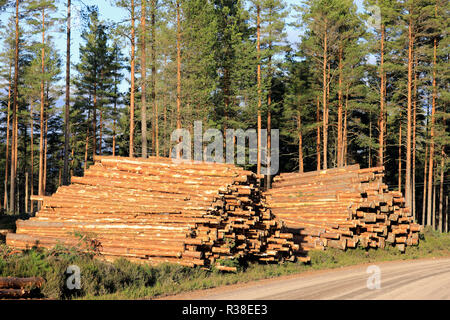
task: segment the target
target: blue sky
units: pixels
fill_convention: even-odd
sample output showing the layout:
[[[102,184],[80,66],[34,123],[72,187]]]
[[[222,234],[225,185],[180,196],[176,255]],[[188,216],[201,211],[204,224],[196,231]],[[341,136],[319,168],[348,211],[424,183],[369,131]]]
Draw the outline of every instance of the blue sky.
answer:
[[[128,14],[126,10],[112,5],[113,0],[100,0],[96,1],[92,0],[72,0],[72,32],[71,61],[73,65],[79,61],[79,50],[78,50],[81,39],[80,12],[85,6],[92,5],[98,5],[100,14],[103,19],[118,22],[127,18]],[[66,53],[66,37],[65,33],[54,33],[55,42],[59,52],[64,62]],[[287,26],[288,40],[291,44],[298,42],[299,36],[302,30]],[[61,18],[66,16],[66,1],[59,0],[58,3],[58,14]],[[2,22],[6,22],[7,17],[14,11],[14,7],[1,14],[0,15]],[[291,5],[292,4],[300,3],[302,1],[296,0],[286,0],[287,4]],[[361,10],[363,0],[356,0],[355,2],[358,6],[359,10]],[[128,88],[125,80],[120,89],[125,90]],[[125,56],[129,56],[128,47],[123,50]],[[292,22],[294,18],[290,17],[287,22]]]

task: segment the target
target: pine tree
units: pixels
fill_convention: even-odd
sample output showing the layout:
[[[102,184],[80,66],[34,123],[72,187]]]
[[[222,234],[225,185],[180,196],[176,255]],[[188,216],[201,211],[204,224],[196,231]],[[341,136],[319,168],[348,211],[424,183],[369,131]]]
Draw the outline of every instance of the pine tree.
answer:
[[[89,7],[87,18],[87,26],[81,35],[84,42],[80,47],[80,62],[75,66],[78,74],[74,80],[77,90],[77,99],[81,99],[81,101],[90,101],[92,98],[92,105],[88,106],[92,114],[91,129],[88,130],[92,135],[92,152],[93,156],[101,151],[103,143],[103,116],[106,107],[110,101],[110,96],[114,89],[114,79],[112,76],[112,62],[114,58],[111,53],[112,51],[108,41],[107,31],[107,27],[105,23],[99,20],[97,7]],[[100,138],[98,141],[98,125],[97,112],[100,113]]]
[[[48,32],[55,20],[51,18],[51,13],[57,10],[52,1],[40,0],[30,0],[27,4],[27,10],[33,13],[28,21],[36,32],[41,32],[42,38],[40,45],[41,53],[41,63],[40,88],[41,86],[40,95],[40,132],[39,155],[39,172],[38,195],[43,196],[45,192],[44,161],[45,163],[44,154],[44,117],[46,101],[45,100],[45,84],[48,79],[48,76],[45,71],[46,65],[45,66],[46,56],[46,32]]]

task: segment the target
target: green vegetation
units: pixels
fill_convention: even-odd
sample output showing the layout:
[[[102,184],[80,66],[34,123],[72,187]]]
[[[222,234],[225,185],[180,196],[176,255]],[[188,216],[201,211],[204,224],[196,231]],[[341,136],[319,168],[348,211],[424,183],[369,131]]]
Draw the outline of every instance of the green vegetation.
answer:
[[[244,267],[237,273],[224,273],[219,271],[185,267],[172,264],[164,264],[156,266],[152,266],[133,263],[123,259],[119,259],[111,263],[98,258],[93,250],[82,253],[87,247],[73,248],[66,248],[59,246],[51,250],[33,249],[18,253],[4,245],[0,245],[0,276],[16,276],[20,277],[35,276],[42,276],[47,280],[41,291],[45,297],[55,299],[131,299],[150,298],[190,291],[252,281],[256,280],[300,273],[308,271],[329,269],[359,264],[387,261],[450,256],[450,234],[443,234],[426,228],[419,247],[408,247],[404,254],[389,246],[384,250],[367,250],[360,248],[344,252],[336,249],[329,249],[325,251],[315,251],[310,253],[311,263],[307,265],[300,262],[296,263],[286,263],[279,265],[269,265],[251,264]],[[80,267],[81,273],[81,290],[68,291],[65,286],[66,278],[66,270],[69,265],[76,265]],[[82,245],[92,247],[90,239],[84,239]]]

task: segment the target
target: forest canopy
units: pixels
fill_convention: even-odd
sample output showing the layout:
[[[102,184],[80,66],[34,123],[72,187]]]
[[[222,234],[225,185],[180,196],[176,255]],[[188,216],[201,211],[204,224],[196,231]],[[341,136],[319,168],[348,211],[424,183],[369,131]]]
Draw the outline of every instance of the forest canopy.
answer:
[[[272,0],[113,0],[108,3],[124,12],[124,20],[110,19],[104,12],[105,4],[88,5],[81,1],[10,0],[0,2],[1,25],[0,80],[0,172],[4,173],[1,202],[4,212],[13,213],[36,212],[37,206],[30,196],[52,194],[61,185],[70,183],[71,176],[81,176],[96,155],[132,156],[136,157],[169,156],[175,143],[170,138],[173,130],[183,128],[194,134],[194,121],[202,121],[203,129],[255,129],[279,130],[279,172],[319,170],[359,163],[362,167],[385,166],[387,185],[405,193],[406,201],[418,222],[442,228],[442,215],[448,207],[449,138],[449,42],[449,2],[441,0],[314,0],[294,1]],[[81,39],[74,44],[71,34],[73,7],[80,8]],[[258,164],[246,164],[247,168],[259,174],[265,160],[258,156]],[[258,138],[258,151],[264,144],[270,149],[270,139],[262,144]],[[269,188],[272,176],[262,179]],[[75,51],[79,59],[70,61]],[[293,40],[292,30],[300,35]],[[66,42],[64,46],[56,45],[58,41]]]

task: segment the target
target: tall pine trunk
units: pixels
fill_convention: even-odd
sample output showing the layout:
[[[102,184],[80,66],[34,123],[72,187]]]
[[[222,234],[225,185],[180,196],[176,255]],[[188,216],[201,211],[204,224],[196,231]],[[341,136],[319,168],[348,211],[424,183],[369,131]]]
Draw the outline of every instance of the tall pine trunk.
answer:
[[[384,108],[385,96],[384,61],[384,50],[385,32],[385,28],[384,23],[381,27],[381,38],[380,43],[381,41],[380,56],[381,56],[380,61],[380,109],[378,126],[379,130],[379,141],[378,160],[377,165],[381,167],[384,163],[384,131],[385,123],[384,118],[385,112]]]
[[[337,166],[339,167],[343,166],[343,131],[342,127],[343,115],[343,101],[342,84],[343,70],[342,72],[343,65],[342,61],[343,57],[343,49],[341,44],[339,48],[339,69],[338,92],[338,117],[337,134],[338,140],[337,145],[338,143],[337,150]]]
[[[85,146],[84,163],[84,172],[86,172],[87,168],[88,157],[89,141],[89,124],[86,127],[86,133]],[[88,123],[89,123],[90,114],[90,110],[88,110],[88,115],[87,119]]]
[[[261,9],[259,4],[257,4],[257,21],[256,25],[257,37],[257,59],[258,63],[257,68],[257,91],[258,95],[257,114],[257,170],[258,180],[261,172],[261,107],[262,103],[261,98],[262,91],[261,86],[261,60],[260,62],[261,57],[260,36],[261,31],[260,30],[260,22],[261,18],[260,17]]]
[[[31,171],[30,178],[31,190],[31,195],[34,195],[34,108],[33,103],[34,102],[30,101],[30,167]],[[33,213],[34,209],[33,201],[31,203],[31,213],[32,211]]]
[[[99,155],[102,155],[102,150],[103,132],[103,111],[104,110],[100,109],[100,117],[99,138]]]
[[[319,96],[317,96],[317,100],[316,117],[317,126],[316,141],[316,146],[317,166],[317,171],[321,169],[321,151],[320,147],[321,143],[321,138],[320,121],[320,103]]]
[[[142,157],[147,159],[147,116],[146,93],[146,0],[141,0],[141,58],[140,56],[141,64],[141,119],[141,126],[142,148]]]
[[[416,146],[417,116],[417,55],[415,55],[414,70],[414,77],[413,84],[414,88],[413,93],[413,118],[412,147],[412,209],[413,213],[414,221],[417,221],[416,204]]]
[[[427,174],[428,154],[428,146],[425,146],[425,152],[424,171],[423,190],[423,197],[422,202],[423,200],[422,207],[422,225],[425,225],[426,221],[425,217],[426,217],[426,209],[427,197]]]
[[[444,147],[443,145],[441,151],[440,178],[440,182],[439,211],[439,231],[442,232],[443,230],[443,216],[444,218],[443,209],[444,187],[444,176],[445,158],[445,154]]]
[[[177,26],[177,35],[176,33],[177,41],[177,94],[176,99],[177,109],[176,120],[177,118],[176,127],[177,129],[181,129],[181,24],[180,9],[181,11],[180,4],[180,0],[177,0],[176,4]],[[181,151],[177,149],[177,158],[181,158]]]
[[[94,159],[96,154],[97,148],[97,82],[94,83],[93,96],[93,109],[92,128],[92,133],[93,143],[92,148],[93,158],[91,159]],[[94,75],[96,79],[97,79],[97,75]]]
[[[44,149],[44,154],[43,173],[43,194],[44,196],[46,192],[47,172],[47,163],[48,139],[48,115],[46,112],[45,119],[45,130]]]
[[[347,162],[348,158],[347,154],[348,150],[348,136],[347,138],[348,132],[347,120],[348,116],[348,106],[349,88],[349,84],[347,84],[346,91],[345,103],[344,118],[343,140],[343,157],[344,165],[347,166]]]
[[[413,44],[414,46],[413,31],[412,19],[410,16],[409,23],[408,34],[409,39],[408,58],[408,68],[407,91],[407,114],[406,153],[406,174],[405,185],[406,205],[412,209],[412,193],[411,186],[412,188],[411,177],[411,145],[412,135],[411,137],[412,129],[412,78],[413,56]]]
[[[328,51],[327,46],[328,46],[327,39],[327,21],[325,21],[325,29],[323,41],[323,120],[323,169],[327,169],[327,146],[328,134],[327,113],[328,115],[327,104],[328,96],[327,91],[328,83],[327,68],[328,60],[327,55]]]
[[[131,0],[131,59],[130,63],[131,69],[131,78],[130,101],[130,119],[129,146],[129,156],[132,157],[134,156],[134,120],[135,98],[135,9],[134,0]]]
[[[39,196],[44,196],[44,137],[45,133],[44,122],[44,111],[45,105],[44,84],[45,62],[45,9],[42,9],[42,38],[41,61],[41,77],[42,77],[41,81],[40,102],[40,138],[39,161],[39,179],[38,192]]]
[[[16,160],[15,162],[17,151],[17,121],[18,99],[18,80],[19,66],[18,62],[19,58],[19,0],[16,0],[15,30],[15,37],[14,74],[14,92],[13,105],[12,124],[11,157],[10,193],[9,197],[10,205],[9,204],[10,210],[14,215],[16,212],[15,192],[16,174]]]
[[[155,155],[159,157],[159,123],[158,108],[156,98],[156,38],[156,26],[155,28],[156,20],[156,12],[157,0],[152,0],[151,5],[152,5],[151,16],[151,33],[152,37],[151,42],[151,49],[152,71],[152,93],[151,93],[153,105],[153,110],[154,114],[153,117],[154,139],[152,139],[154,145]]]
[[[433,69],[432,92],[432,105],[431,118],[430,141],[430,147],[428,173],[428,190],[427,213],[427,225],[431,225],[432,219],[432,200],[433,188],[434,154],[435,144],[434,139],[436,102],[437,97],[436,76],[436,71],[437,49],[437,40],[435,36],[433,47]],[[435,6],[435,12],[437,12],[437,6]]]
[[[5,163],[5,169],[4,190],[4,210],[8,212],[8,195],[7,191],[8,181],[8,177],[9,155],[9,149],[10,127],[10,118],[11,98],[11,94],[12,72],[12,67],[10,63],[9,74],[8,96],[7,109],[7,119],[6,138],[6,142]]]
[[[70,54],[71,20],[71,0],[68,0],[67,5],[67,24],[66,47],[66,73],[65,112],[65,126],[64,137],[65,141],[64,148],[64,156],[63,179],[63,184],[68,186],[69,182],[69,156],[70,122],[70,109],[69,111],[70,105]]]
[[[444,177],[445,161],[446,157],[445,150],[445,146],[444,143],[441,147],[441,153],[440,174],[440,186],[439,207],[439,231],[441,232],[445,231],[443,229],[443,223],[444,215],[443,211],[444,191]],[[445,124],[446,122],[444,117],[443,122],[443,128],[446,128]],[[444,112],[445,114],[445,109]]]
[[[402,129],[401,120],[400,121],[399,129],[398,148],[398,189],[401,193],[402,189],[402,157],[401,153],[402,145]],[[400,119],[401,119],[401,115],[400,114]]]
[[[298,150],[299,154],[298,158],[299,164],[299,172],[302,173],[304,172],[303,153],[303,145],[302,132],[301,113],[299,109],[298,114],[297,122],[298,138],[299,142],[298,143]]]

